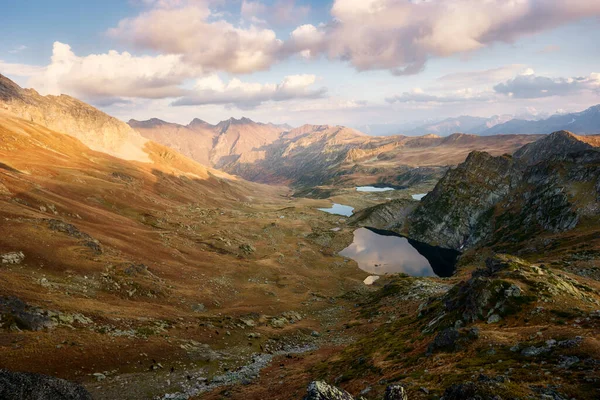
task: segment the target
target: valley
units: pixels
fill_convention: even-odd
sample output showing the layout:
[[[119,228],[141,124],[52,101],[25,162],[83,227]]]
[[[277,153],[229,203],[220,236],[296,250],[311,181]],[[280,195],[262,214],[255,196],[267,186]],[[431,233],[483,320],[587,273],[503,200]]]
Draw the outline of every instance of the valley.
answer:
[[[125,123],[69,96],[42,96],[0,76],[0,364],[0,398],[20,371],[67,379],[94,399],[302,399],[311,381],[327,382],[310,387],[342,395],[314,399],[380,399],[399,387],[412,399],[513,398],[595,399],[600,391],[600,312],[600,219],[600,139],[563,131],[532,135],[369,136],[343,126],[305,125],[297,128],[233,118],[214,125],[196,119],[186,126],[155,119]]]

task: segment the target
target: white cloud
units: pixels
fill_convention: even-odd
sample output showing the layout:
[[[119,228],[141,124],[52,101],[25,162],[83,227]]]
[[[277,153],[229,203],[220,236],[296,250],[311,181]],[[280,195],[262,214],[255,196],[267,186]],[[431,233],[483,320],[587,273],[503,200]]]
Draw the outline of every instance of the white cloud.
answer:
[[[11,50],[7,51],[12,54],[16,54],[21,52],[27,49],[28,47],[24,45],[21,45],[17,46]]]
[[[525,73],[527,70],[525,66],[521,64],[514,64],[491,69],[470,71],[447,74],[437,79],[437,84],[445,88],[459,88],[479,86],[483,85],[488,86],[511,78],[520,73]]]
[[[323,96],[326,90],[324,88],[316,89],[313,88],[317,78],[313,75],[297,75],[287,76],[278,84],[247,83],[235,78],[226,83],[221,80],[216,74],[204,78],[197,80],[195,87],[189,94],[175,101],[172,105],[179,106],[219,104],[236,107],[242,109],[252,109],[265,102],[276,102],[294,99],[318,98]]]
[[[403,94],[386,98],[386,101],[391,104],[396,103],[450,103],[491,101],[494,97],[492,93],[485,91],[474,91],[471,89],[466,89],[455,91],[449,94],[432,94],[424,92],[421,88],[416,88],[410,91],[402,93]]]
[[[530,73],[521,75],[507,81],[494,86],[494,90],[498,93],[506,95],[513,98],[530,99],[558,96],[565,96],[583,93],[594,93],[600,96],[600,73],[593,73],[586,77],[560,78],[553,78],[534,75],[533,71],[529,71]]]
[[[234,73],[248,73],[269,68],[276,60],[283,43],[277,39],[274,31],[253,26],[246,28],[237,27],[222,19],[212,20],[213,15],[206,1],[196,0],[170,0],[168,6],[160,4],[136,17],[121,20],[117,27],[110,29],[107,33],[111,36],[132,44],[139,48],[157,51],[168,54],[177,54],[182,56],[182,60],[189,64],[197,66],[206,70],[223,71]]]
[[[159,55],[154,57],[148,56],[137,57],[125,52],[121,53],[113,51],[103,54],[93,54],[82,57],[76,55],[69,45],[55,41],[53,48],[53,53],[50,64],[43,68],[34,67],[30,70],[23,69],[22,74],[31,76],[29,84],[44,94],[57,94],[66,93],[91,101],[100,100],[105,104],[107,99],[124,97],[160,98],[181,96],[184,92],[179,85],[186,79],[197,75],[199,70],[184,63],[180,55]],[[13,65],[13,70],[20,67]]]
[[[600,15],[600,2],[585,0],[557,0],[553,1],[535,0],[446,0],[426,1],[372,0],[335,0],[331,13],[334,20],[326,26],[315,29],[322,33],[318,41],[296,41],[293,35],[288,46],[299,52],[314,54],[322,53],[333,59],[346,60],[358,70],[386,69],[397,75],[418,73],[423,70],[428,59],[435,57],[443,57],[474,51],[501,42],[511,43],[521,37],[546,30],[584,18]]]
[[[14,63],[8,63],[0,60],[0,73],[7,75],[17,76],[22,77],[28,77],[41,74],[44,70],[44,67],[35,66],[31,65]]]
[[[295,0],[277,0],[274,4],[268,5],[259,0],[242,0],[241,11],[241,16],[253,22],[262,23],[268,23],[276,25],[285,25],[299,22],[309,14],[311,9],[309,5],[297,5]]]

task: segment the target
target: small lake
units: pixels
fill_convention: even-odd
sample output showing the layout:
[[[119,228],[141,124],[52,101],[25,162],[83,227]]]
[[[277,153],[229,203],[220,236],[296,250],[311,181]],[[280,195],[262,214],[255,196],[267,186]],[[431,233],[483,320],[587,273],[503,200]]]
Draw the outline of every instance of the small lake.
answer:
[[[393,191],[396,189],[389,187],[383,187],[365,186],[360,186],[355,189],[359,192],[380,192]]]
[[[326,212],[332,214],[344,216],[348,217],[352,216],[354,209],[353,207],[348,206],[340,204],[334,203],[332,207],[330,208],[319,208],[318,210]]]
[[[353,243],[338,254],[342,256],[355,260],[361,269],[371,274],[378,275],[405,273],[412,276],[432,276],[449,277],[454,273],[456,261],[460,253],[456,251],[437,247],[411,240],[392,232],[367,228],[359,228],[354,233]]]
[[[428,193],[423,193],[425,194],[414,194],[411,196],[414,200],[418,200],[419,201],[423,199],[427,194]]]

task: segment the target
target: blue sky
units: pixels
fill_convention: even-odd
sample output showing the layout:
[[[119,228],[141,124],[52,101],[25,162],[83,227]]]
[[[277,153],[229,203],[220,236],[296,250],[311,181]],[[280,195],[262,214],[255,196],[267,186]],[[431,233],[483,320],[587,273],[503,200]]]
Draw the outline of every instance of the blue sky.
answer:
[[[323,123],[355,126],[386,123],[393,124],[463,115],[489,116],[499,114],[538,117],[562,111],[577,111],[600,102],[600,21],[600,3],[583,0],[524,0],[483,2],[472,0],[356,0],[315,1],[271,0],[124,0],[86,1],[63,0],[54,2],[25,0],[3,4],[0,20],[0,72],[21,84],[47,94],[70,93],[124,120],[156,117],[185,124],[195,117],[214,122],[233,116],[280,123]]]

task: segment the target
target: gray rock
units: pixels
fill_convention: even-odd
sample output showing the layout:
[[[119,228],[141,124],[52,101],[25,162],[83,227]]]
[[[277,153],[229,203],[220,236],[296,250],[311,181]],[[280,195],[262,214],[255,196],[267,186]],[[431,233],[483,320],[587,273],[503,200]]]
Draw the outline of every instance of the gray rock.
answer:
[[[92,400],[91,396],[83,386],[61,379],[43,375],[30,373],[13,372],[5,370],[0,370],[0,398],[4,400]]]
[[[408,400],[408,398],[407,394],[405,390],[402,386],[398,385],[391,385],[386,388],[386,390],[384,396],[384,400]]]
[[[500,315],[496,314],[491,314],[487,321],[488,324],[491,324],[499,322],[501,319]]]
[[[308,386],[307,390],[307,394],[302,400],[354,400],[354,398],[347,392],[330,385],[322,381],[312,381]]]
[[[2,264],[20,264],[25,258],[25,256],[23,252],[19,251],[17,252],[13,252],[2,254],[0,257]]]

